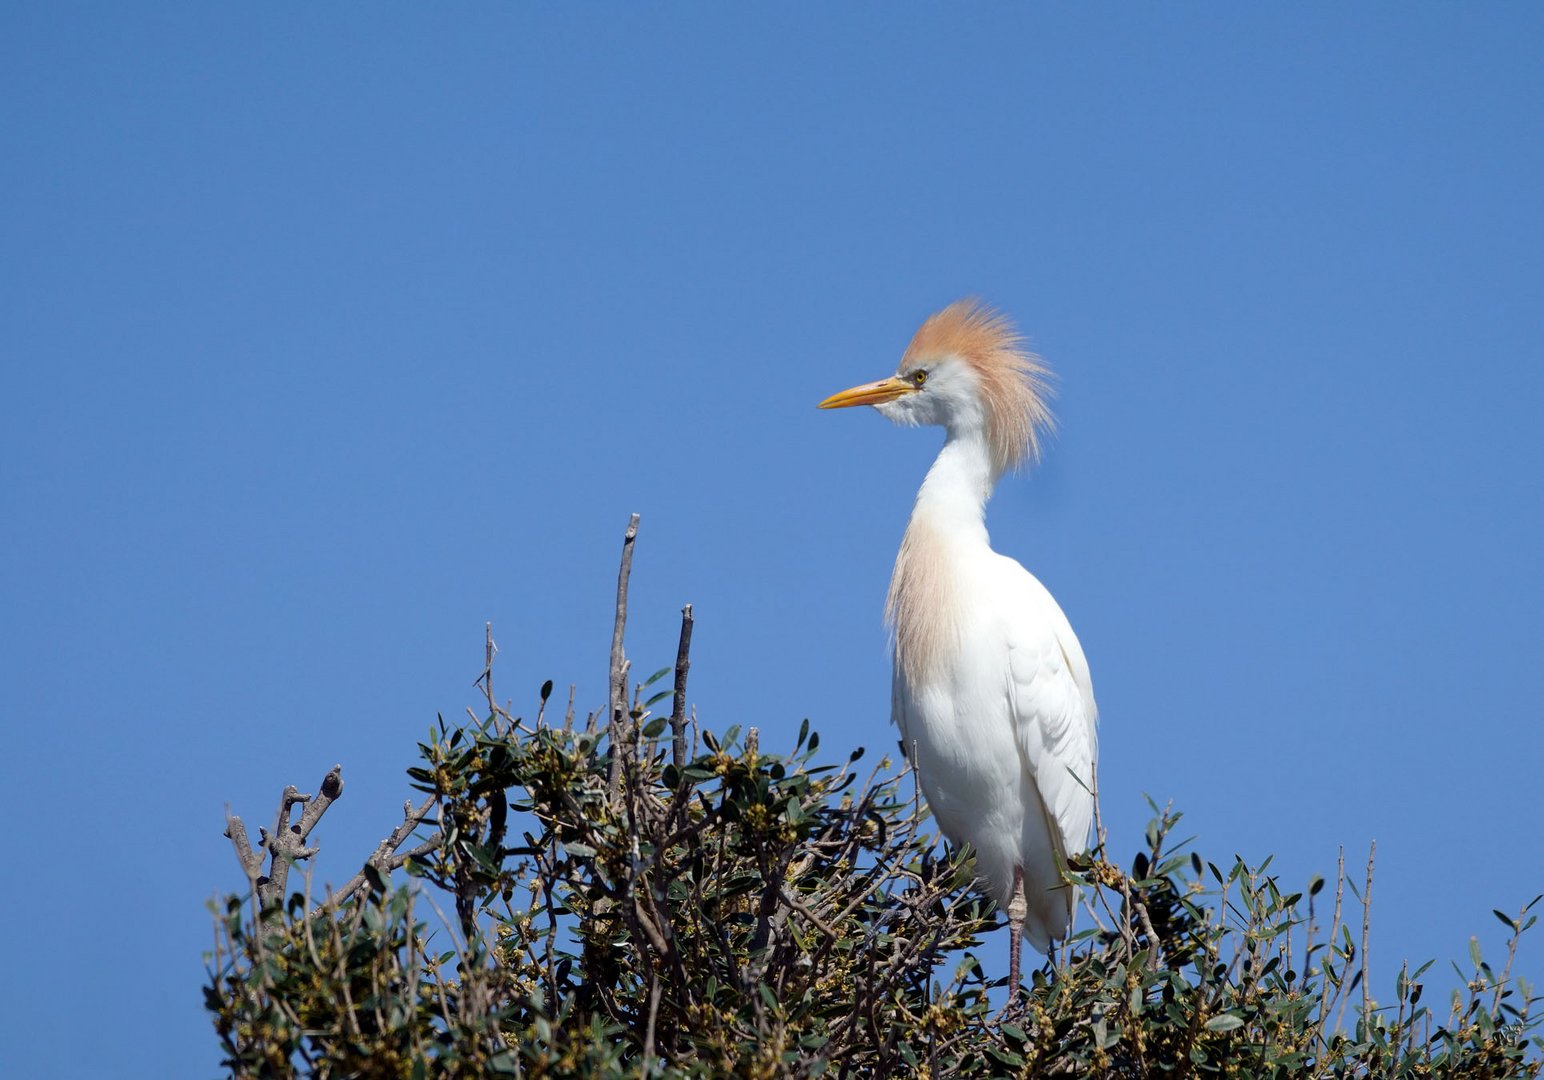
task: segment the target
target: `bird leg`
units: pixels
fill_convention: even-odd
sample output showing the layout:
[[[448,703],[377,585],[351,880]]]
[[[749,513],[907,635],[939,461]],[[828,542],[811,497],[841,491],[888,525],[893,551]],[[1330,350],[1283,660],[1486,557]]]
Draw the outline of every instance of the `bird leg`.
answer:
[[[1022,929],[1027,912],[1027,903],[1024,891],[1022,868],[1015,868],[1013,886],[1007,907],[1010,952],[1008,993],[1010,1003],[1017,994],[1021,977],[1020,961]]]

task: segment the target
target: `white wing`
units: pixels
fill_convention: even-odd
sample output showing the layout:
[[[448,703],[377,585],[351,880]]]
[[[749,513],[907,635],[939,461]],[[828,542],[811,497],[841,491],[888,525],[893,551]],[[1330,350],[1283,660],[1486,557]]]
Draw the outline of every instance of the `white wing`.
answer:
[[[1025,769],[1033,780],[1057,835],[1053,837],[1063,856],[1086,851],[1093,818],[1093,793],[1097,753],[1097,713],[1087,661],[1066,617],[1044,586],[1015,562],[1009,560],[1021,583],[1008,594],[1021,606],[1005,620],[1009,650],[1010,689],[1017,742]]]
[[[907,748],[910,744],[905,703],[903,677],[898,661],[892,663],[891,712],[892,721],[899,729],[903,751],[910,761],[910,752]]]

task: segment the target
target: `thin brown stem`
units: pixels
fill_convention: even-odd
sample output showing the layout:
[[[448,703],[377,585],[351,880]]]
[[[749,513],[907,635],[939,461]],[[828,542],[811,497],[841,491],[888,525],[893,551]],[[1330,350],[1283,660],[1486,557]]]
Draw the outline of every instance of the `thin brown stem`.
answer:
[[[1361,981],[1363,1021],[1370,1024],[1371,999],[1370,994],[1369,948],[1370,940],[1370,911],[1376,841],[1370,844],[1362,903],[1363,913],[1361,948]]]
[[[674,689],[672,711],[670,721],[672,732],[672,761],[678,769],[686,767],[686,697],[687,679],[690,666],[689,657],[694,621],[692,604],[686,604],[682,610],[682,619],[674,672]]]
[[[637,513],[631,515],[624,537],[618,577],[608,681],[608,722],[610,726],[611,756],[608,771],[608,788],[614,800],[619,792],[620,772],[628,738],[625,710],[627,706],[626,695],[627,666],[624,645],[630,571],[640,517]]]

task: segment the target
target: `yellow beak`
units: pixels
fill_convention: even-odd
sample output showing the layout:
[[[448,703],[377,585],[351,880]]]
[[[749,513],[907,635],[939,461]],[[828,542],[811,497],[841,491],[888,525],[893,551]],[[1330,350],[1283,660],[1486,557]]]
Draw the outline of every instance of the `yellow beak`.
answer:
[[[875,405],[891,401],[917,390],[912,383],[893,376],[885,379],[857,386],[832,395],[819,403],[818,407],[822,409],[840,408],[863,405]]]

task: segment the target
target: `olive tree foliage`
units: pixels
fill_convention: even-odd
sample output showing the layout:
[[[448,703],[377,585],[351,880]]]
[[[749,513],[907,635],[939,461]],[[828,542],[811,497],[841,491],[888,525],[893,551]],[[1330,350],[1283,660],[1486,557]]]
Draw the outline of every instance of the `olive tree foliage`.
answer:
[[[1542,1066],[1537,997],[1510,969],[1518,938],[1536,922],[1531,903],[1515,917],[1496,912],[1512,933],[1506,961],[1495,967],[1474,946],[1450,996],[1426,989],[1454,981],[1406,964],[1386,1000],[1374,999],[1366,969],[1372,866],[1288,889],[1263,863],[1209,863],[1175,835],[1180,814],[1155,805],[1141,850],[1117,865],[1102,843],[1067,871],[1083,895],[1083,929],[1008,1002],[976,956],[1006,946],[997,912],[972,889],[968,851],[948,851],[932,832],[910,768],[887,757],[867,768],[862,749],[827,757],[807,721],[784,752],[761,746],[756,731],[702,727],[685,702],[693,614],[685,608],[677,662],[635,683],[622,647],[635,518],[624,541],[606,716],[549,715],[551,682],[541,688],[533,721],[519,718],[494,695],[491,634],[483,674],[484,713],[432,728],[407,776],[421,795],[346,885],[317,896],[311,872],[288,873],[315,855],[311,832],[344,791],[336,766],[312,795],[286,788],[273,826],[253,846],[239,817],[227,824],[248,888],[214,903],[215,937],[204,995],[231,1075],[245,1077],[649,1077],[960,1076],[1535,1077]]]

